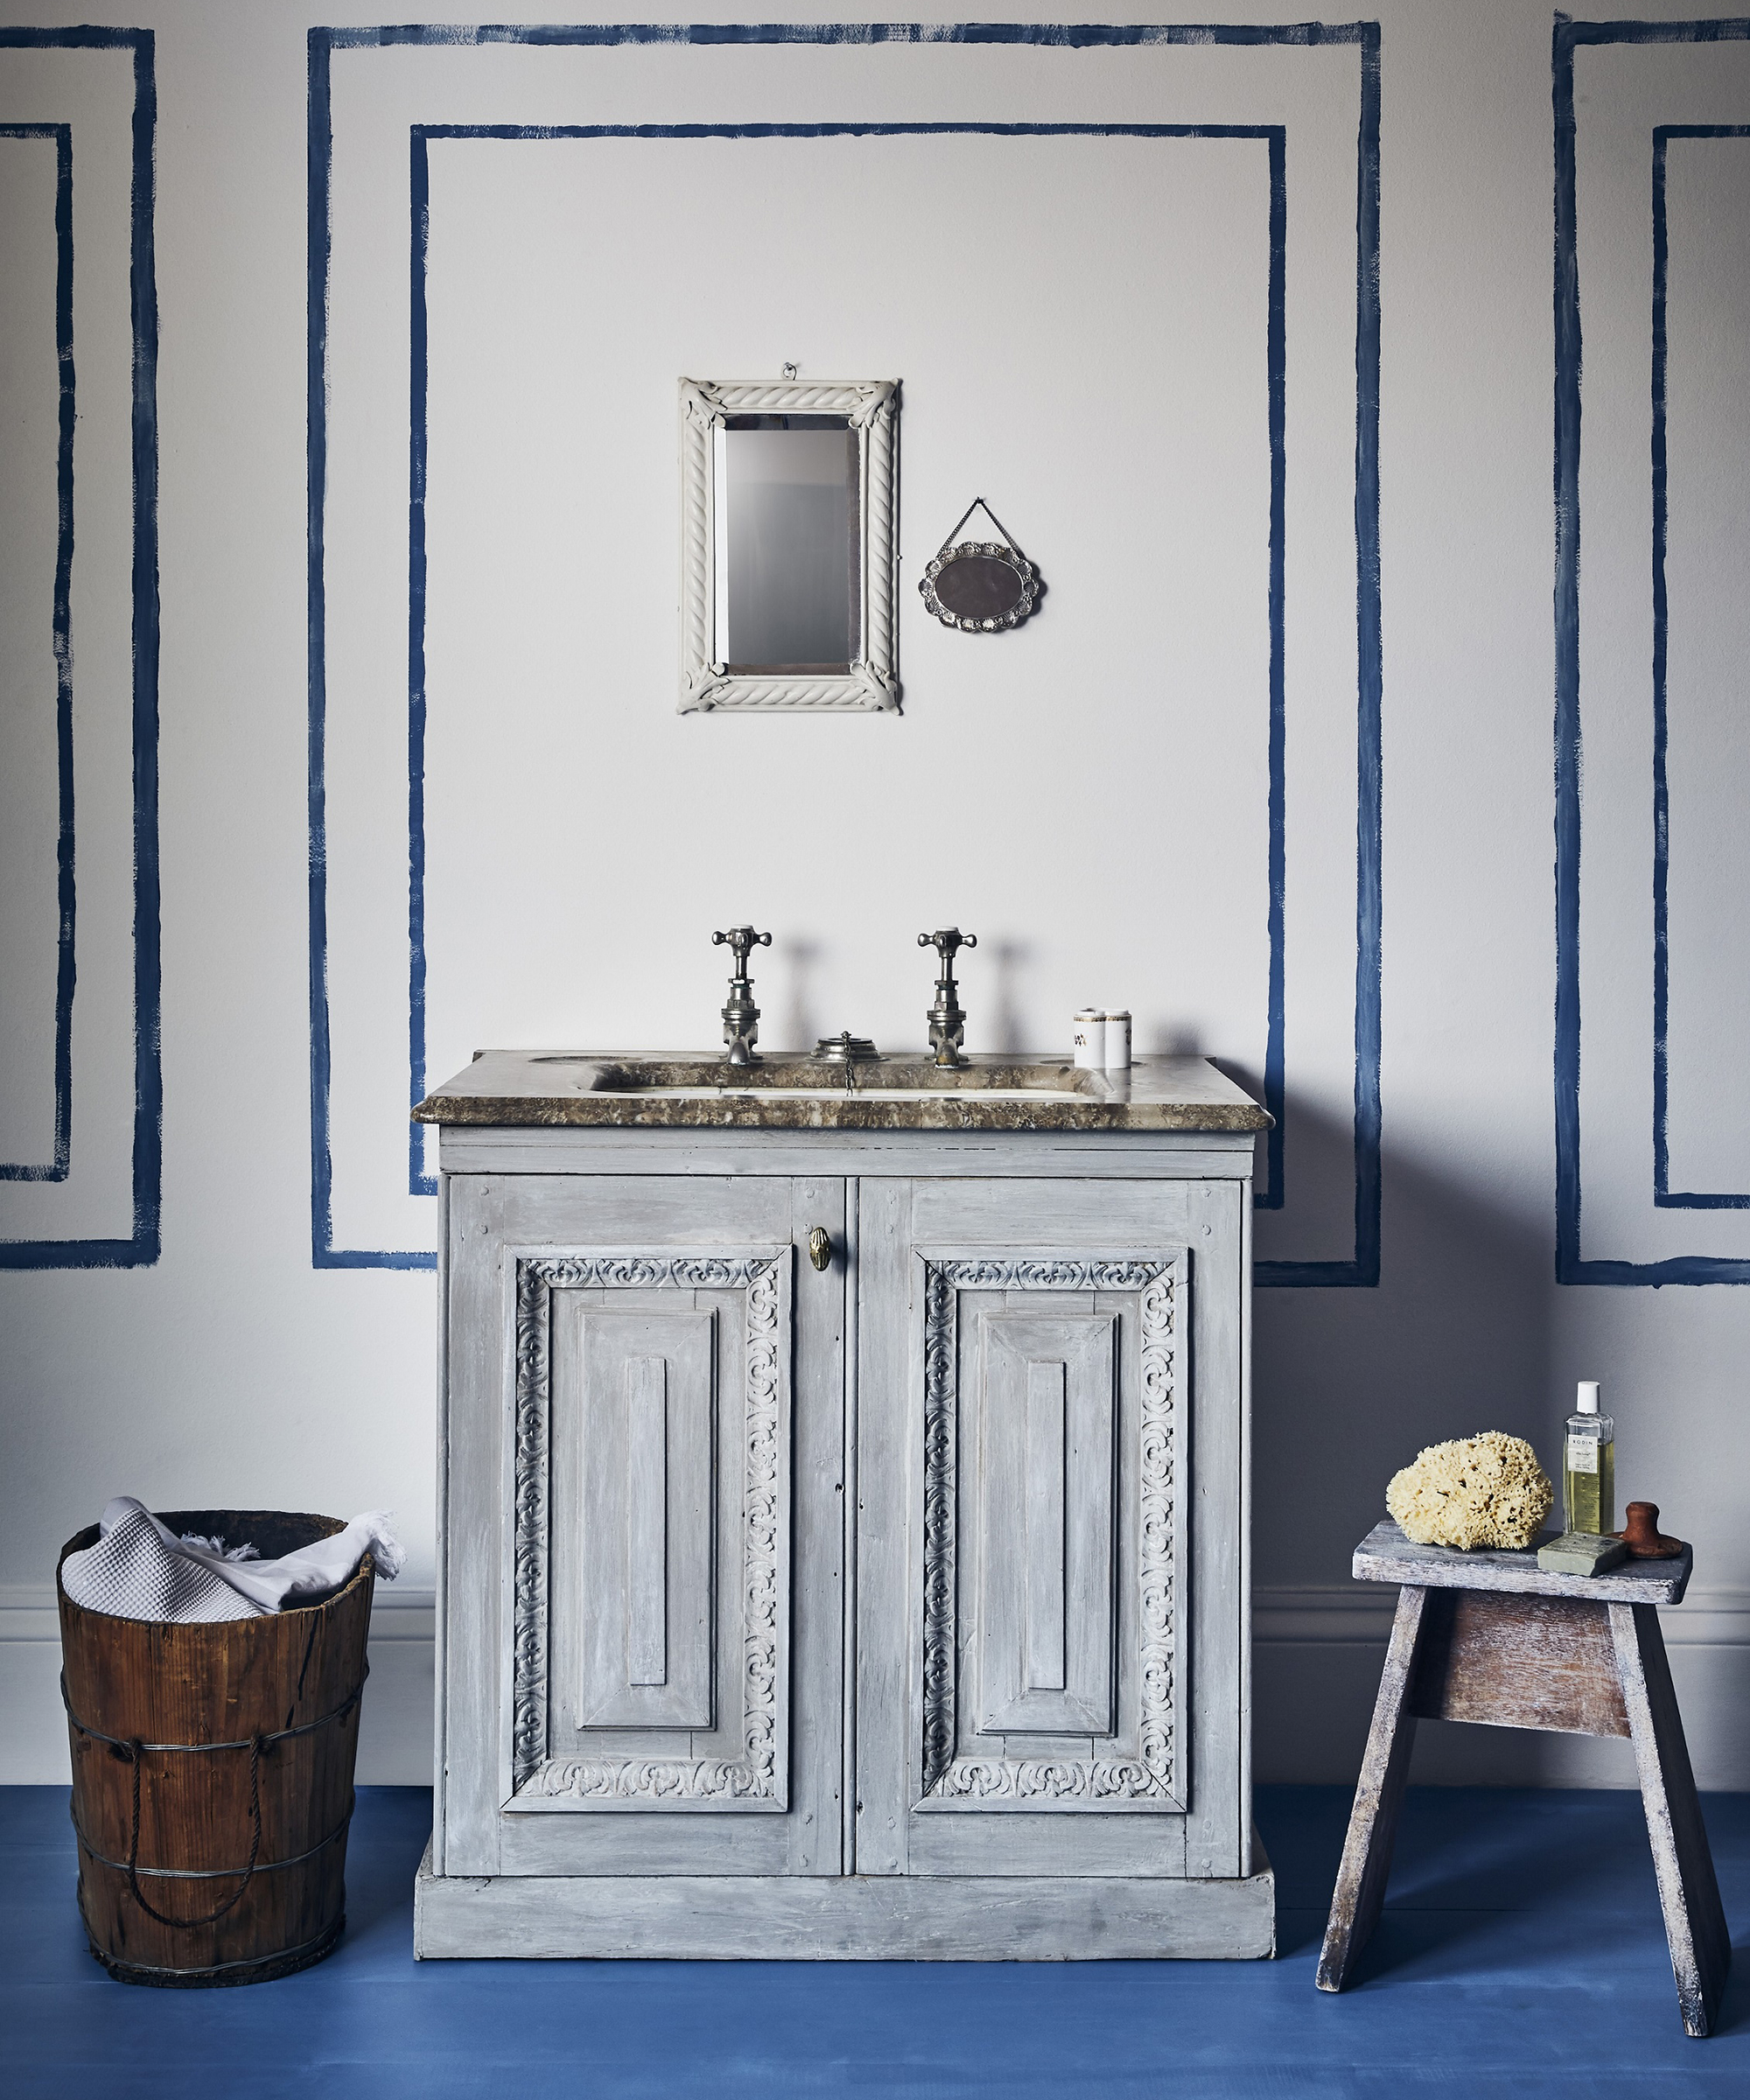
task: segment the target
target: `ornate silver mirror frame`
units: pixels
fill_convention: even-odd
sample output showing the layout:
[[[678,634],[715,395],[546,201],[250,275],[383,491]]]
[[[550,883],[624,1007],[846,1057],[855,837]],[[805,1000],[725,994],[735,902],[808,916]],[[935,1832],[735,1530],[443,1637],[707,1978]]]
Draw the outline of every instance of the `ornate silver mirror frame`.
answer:
[[[682,478],[681,666],[680,710],[898,710],[895,570],[897,538],[895,450],[898,382],[884,381],[828,386],[799,383],[731,385],[683,379],[680,382]],[[843,416],[858,439],[860,594],[852,610],[852,630],[859,642],[844,670],[731,668],[718,653],[717,438],[732,416]]]

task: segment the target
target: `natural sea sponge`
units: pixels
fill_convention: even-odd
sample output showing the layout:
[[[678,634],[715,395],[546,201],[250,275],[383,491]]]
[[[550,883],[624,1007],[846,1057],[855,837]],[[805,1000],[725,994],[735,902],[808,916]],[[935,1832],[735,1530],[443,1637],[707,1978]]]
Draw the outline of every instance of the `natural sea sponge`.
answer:
[[[1415,1543],[1470,1549],[1480,1547],[1525,1549],[1536,1537],[1553,1504],[1554,1489],[1530,1446],[1522,1438],[1495,1431],[1425,1447],[1414,1462],[1394,1475],[1387,1488],[1387,1508],[1407,1537]]]

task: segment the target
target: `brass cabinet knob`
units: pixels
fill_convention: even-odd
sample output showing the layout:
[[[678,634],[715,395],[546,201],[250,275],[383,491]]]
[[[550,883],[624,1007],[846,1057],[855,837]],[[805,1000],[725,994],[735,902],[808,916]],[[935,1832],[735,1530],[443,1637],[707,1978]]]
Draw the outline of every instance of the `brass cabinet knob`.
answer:
[[[811,1262],[817,1271],[823,1271],[829,1267],[832,1256],[832,1242],[830,1234],[822,1226],[815,1226],[808,1235],[808,1248]]]

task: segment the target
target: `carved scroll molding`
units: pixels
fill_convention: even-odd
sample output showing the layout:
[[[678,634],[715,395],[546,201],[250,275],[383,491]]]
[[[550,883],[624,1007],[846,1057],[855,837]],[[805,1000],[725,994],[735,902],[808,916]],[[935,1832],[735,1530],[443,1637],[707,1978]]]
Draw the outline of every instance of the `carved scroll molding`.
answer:
[[[869,710],[898,709],[896,564],[897,531],[895,457],[898,382],[882,381],[829,387],[793,382],[737,386],[683,379],[680,383],[682,500],[681,682],[679,710]],[[860,647],[846,674],[733,675],[716,658],[715,433],[732,414],[804,413],[845,416],[859,438],[863,578]]]
[[[788,1805],[788,1769],[780,1726],[784,1633],[782,1568],[788,1522],[782,1387],[787,1362],[789,1251],[532,1253],[515,1257],[515,1330],[510,1807],[783,1809]],[[745,1431],[741,1580],[743,1739],[739,1758],[550,1756],[548,1625],[551,1298],[555,1289],[745,1292]]]
[[[923,1494],[921,1806],[1181,1809],[1175,1723],[1175,1339],[1178,1256],[998,1256],[923,1259]],[[1010,1759],[957,1756],[956,1544],[960,1292],[1138,1293],[1140,1352],[1138,1438],[1137,1754],[1133,1756]]]

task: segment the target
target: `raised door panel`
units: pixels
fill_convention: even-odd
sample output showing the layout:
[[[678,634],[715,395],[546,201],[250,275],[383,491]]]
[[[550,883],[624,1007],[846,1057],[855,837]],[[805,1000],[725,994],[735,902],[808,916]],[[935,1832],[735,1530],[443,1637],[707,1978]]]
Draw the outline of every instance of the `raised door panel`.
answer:
[[[555,1320],[553,1386],[556,1451],[552,1532],[556,1592],[581,1623],[555,1638],[556,1681],[550,1703],[578,1732],[616,1726],[702,1731],[713,1726],[712,1475],[715,1432],[714,1317],[708,1308],[640,1315],[587,1308],[578,1292]]]
[[[1174,1347],[1187,1295],[1183,1250],[1125,1248],[1082,1256],[1023,1245],[1002,1250],[914,1248],[912,1304],[922,1551],[912,1591],[912,1643],[919,1679],[918,1762],[911,1812],[921,1817],[972,1816],[993,1849],[1016,1848],[1016,1871],[1024,1871],[1027,1832],[1004,1838],[993,1818],[1177,1816],[1184,1806],[1180,1669],[1184,1530],[1179,1464],[1184,1412]]]
[[[1241,1184],[888,1182],[859,1183],[858,1556],[856,1860],[858,1872],[1174,1875],[1244,1871],[1238,1703],[1242,1580],[1228,1504],[1239,1499]],[[1194,1522],[1211,1550],[1193,1586]],[[1193,1628],[1208,1625],[1217,1637],[1200,1658]],[[1208,1583],[1210,1608],[1198,1620],[1194,1587]],[[1211,1420],[1200,1353],[1206,1345],[1214,1414]]]
[[[718,1246],[680,1252],[647,1249],[511,1250],[516,1310],[516,1433],[511,1485],[515,1578],[506,1602],[511,1676],[507,1810],[564,1814],[781,1814],[788,1798],[790,1290],[793,1250]]]
[[[451,1338],[447,1420],[444,1849],[447,1872],[837,1872],[841,1867],[843,1266],[819,1274],[797,1255],[816,1222],[843,1239],[843,1183],[704,1178],[680,1182],[569,1175],[454,1178],[449,1191]]]
[[[979,1604],[962,1666],[972,1680],[971,1712],[978,1735],[996,1739],[1018,1733],[1110,1734],[1114,1723],[1115,1565],[1114,1562],[1116,1313],[1034,1314],[993,1308],[978,1316],[972,1404],[965,1425],[969,1453],[967,1544],[976,1562],[963,1587],[976,1586]]]

